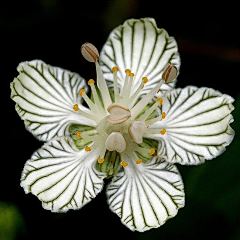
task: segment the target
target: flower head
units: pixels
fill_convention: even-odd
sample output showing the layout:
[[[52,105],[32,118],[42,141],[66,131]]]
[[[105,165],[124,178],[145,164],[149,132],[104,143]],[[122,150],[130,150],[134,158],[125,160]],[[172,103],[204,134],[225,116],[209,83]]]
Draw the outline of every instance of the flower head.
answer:
[[[159,29],[153,18],[129,19],[111,32],[100,54],[94,45],[90,43],[82,44],[81,51],[84,57],[96,67],[97,78],[85,81],[81,76],[66,70],[48,65],[40,60],[19,63],[18,69],[19,75],[11,84],[11,97],[16,103],[16,109],[28,129],[38,140],[46,142],[26,163],[22,172],[21,185],[27,193],[31,192],[41,200],[44,208],[56,212],[65,212],[71,209],[80,209],[102,190],[105,178],[112,178],[107,187],[107,200],[111,210],[117,214],[125,225],[132,230],[143,231],[158,227],[177,214],[178,210],[184,206],[184,188],[181,176],[174,164],[196,165],[217,157],[233,139],[234,133],[230,125],[233,120],[231,113],[233,98],[210,88],[189,86],[183,89],[174,89],[180,66],[180,59],[176,41],[163,29]]]

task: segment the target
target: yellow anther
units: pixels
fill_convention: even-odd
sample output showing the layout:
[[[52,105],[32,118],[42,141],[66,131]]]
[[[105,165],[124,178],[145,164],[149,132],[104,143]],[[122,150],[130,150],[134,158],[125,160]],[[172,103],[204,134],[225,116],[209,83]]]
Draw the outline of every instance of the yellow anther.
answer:
[[[158,98],[157,101],[158,101],[161,106],[163,102],[163,99],[162,98]]]
[[[132,77],[134,76],[134,73],[129,73],[129,76]]]
[[[155,153],[155,149],[151,148],[149,154],[149,155],[153,155]]]
[[[82,96],[85,91],[85,89],[81,89],[79,92],[79,95]]]
[[[148,82],[148,78],[147,77],[143,77],[142,79],[144,84]]]
[[[91,78],[88,82],[88,85],[91,85],[93,83],[94,85],[95,81],[92,79]],[[83,88],[82,90],[84,90]]]
[[[77,111],[79,110],[78,104],[75,104],[73,107],[74,110]]]
[[[116,72],[119,71],[118,66],[117,68],[116,66],[112,68],[112,72]]]
[[[125,72],[126,73],[131,73],[131,70],[130,69],[126,69]]]
[[[90,150],[91,152],[91,148],[87,146],[85,146],[85,150],[89,152]]]
[[[166,133],[166,129],[164,128],[159,132],[163,135]]]
[[[82,138],[80,130],[79,133],[78,131],[76,135],[78,138]]]
[[[123,167],[127,167],[129,165],[124,161],[122,161],[121,164]]]
[[[162,118],[163,120],[166,116],[166,113],[164,112],[162,112]]]
[[[139,158],[136,162],[136,164],[141,164],[142,163],[142,159]]]
[[[98,157],[98,163],[100,163],[100,164],[104,162],[104,158],[102,158]]]

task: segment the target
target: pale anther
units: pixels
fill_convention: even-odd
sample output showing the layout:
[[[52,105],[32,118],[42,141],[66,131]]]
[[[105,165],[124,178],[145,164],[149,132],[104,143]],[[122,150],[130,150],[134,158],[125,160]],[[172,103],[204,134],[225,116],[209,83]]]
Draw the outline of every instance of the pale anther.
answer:
[[[128,131],[128,132],[131,137],[134,141],[135,142],[138,144],[142,143],[143,139],[143,136],[147,130],[147,128],[144,122],[139,121],[135,121],[129,126]]]
[[[121,104],[113,103],[107,109],[110,114],[110,116],[108,118],[108,122],[114,124],[116,124],[121,123],[125,121],[129,118],[130,118],[131,114],[130,110],[122,105]]]
[[[116,151],[121,153],[122,152],[126,149],[126,142],[123,136],[120,132],[112,132],[107,138],[105,142],[105,146],[107,150],[112,151]]]
[[[171,82],[177,77],[178,71],[176,67],[176,66],[171,63],[168,63],[164,70],[162,75],[162,79],[167,83],[170,83]]]
[[[93,44],[89,43],[86,43],[81,46],[81,52],[83,56],[87,61],[92,62],[96,62],[99,58],[99,53],[97,49]]]

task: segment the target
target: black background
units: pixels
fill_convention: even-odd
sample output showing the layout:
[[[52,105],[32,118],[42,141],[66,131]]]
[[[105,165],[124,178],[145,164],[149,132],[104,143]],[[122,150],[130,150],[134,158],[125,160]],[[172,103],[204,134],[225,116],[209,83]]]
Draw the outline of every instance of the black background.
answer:
[[[185,184],[186,198],[186,206],[179,211],[178,215],[159,228],[150,230],[144,233],[132,232],[122,224],[117,216],[109,210],[104,191],[80,210],[68,212],[64,214],[57,214],[43,209],[39,200],[31,194],[26,195],[20,185],[21,172],[26,161],[37,148],[41,147],[42,143],[36,140],[29,132],[25,130],[23,122],[14,109],[15,104],[10,98],[10,83],[17,75],[16,67],[22,61],[40,59],[49,64],[77,72],[86,79],[94,78],[95,72],[93,65],[84,60],[80,53],[80,46],[86,42],[92,42],[100,51],[111,30],[130,18],[154,17],[159,28],[165,28],[170,36],[174,36],[178,44],[181,60],[180,74],[178,78],[177,87],[184,87],[188,85],[211,87],[239,99],[240,46],[238,7],[228,1],[223,4],[215,4],[205,3],[201,1],[185,4],[180,1],[176,3],[168,1],[113,0],[103,1],[41,0],[27,1],[16,1],[2,2],[0,7],[1,89],[1,131],[0,198],[0,212],[0,232],[1,230],[1,221],[9,225],[4,225],[4,231],[10,231],[13,237],[8,239],[46,239],[127,239],[158,239],[169,240],[182,239],[186,240],[213,239],[236,240],[240,239],[240,184],[239,172],[240,168],[239,139],[237,133],[233,142],[222,156],[197,167],[178,166]],[[232,125],[239,133],[239,101],[236,100],[234,114],[235,120]],[[14,209],[13,220],[6,220],[8,215],[7,208]],[[9,240],[4,236],[2,240]]]

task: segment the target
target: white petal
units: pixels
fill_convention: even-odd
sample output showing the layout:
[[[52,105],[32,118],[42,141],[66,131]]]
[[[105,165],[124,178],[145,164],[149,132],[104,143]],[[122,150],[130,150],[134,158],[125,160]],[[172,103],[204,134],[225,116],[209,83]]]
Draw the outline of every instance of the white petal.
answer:
[[[77,74],[57,67],[50,66],[39,60],[32,60],[34,61],[20,63],[17,69],[20,74],[11,84],[11,97],[16,103],[16,109],[21,118],[23,119],[27,129],[36,137],[40,140],[47,141],[56,136],[63,136],[67,130],[70,123],[86,124],[91,126],[95,123],[93,121],[75,112],[73,109],[74,104],[80,104],[80,97],[78,93],[80,89],[85,87],[84,79]],[[83,105],[79,108],[83,109]]]
[[[209,88],[198,88],[192,86],[182,89],[178,89],[171,91],[163,101],[163,111],[166,112],[166,116],[163,120],[154,124],[149,128],[165,128],[167,132],[163,135],[159,134],[144,136],[147,137],[152,138],[160,141],[160,150],[158,154],[161,156],[165,156],[167,161],[174,163],[188,164],[198,164],[203,163],[205,159],[208,160],[212,159],[219,155],[224,151],[226,146],[230,144],[234,136],[234,131],[230,126],[230,124],[233,120],[231,113],[234,108],[232,102],[235,100],[230,96]]]
[[[72,139],[66,139],[62,137],[62,138],[55,139],[43,145],[41,149],[37,150],[33,155],[30,160],[27,161],[23,170],[21,180],[21,185],[24,189],[26,193],[30,192],[38,197],[42,202],[44,208],[53,212],[65,212],[70,209],[79,209],[93,198],[102,190],[103,184],[103,180],[106,176],[106,174],[97,171],[95,167],[96,161],[99,154],[99,150],[92,150],[91,152],[87,152],[84,150],[79,151],[71,140]]]
[[[132,230],[136,230],[142,232],[152,228],[156,228],[164,224],[166,220],[175,216],[180,208],[184,207],[184,196],[183,183],[180,174],[175,166],[165,162],[160,162],[156,163],[154,158],[152,161],[147,164],[140,164],[138,165],[128,160],[129,165],[121,172],[118,172],[107,188],[107,193],[108,201],[111,210],[117,214],[121,219],[122,223]]]
[[[147,77],[149,81],[145,84],[141,94],[145,94],[153,88],[162,78],[162,73],[164,68],[168,62],[172,62],[179,70],[180,64],[180,59],[177,44],[174,38],[169,36],[167,32],[163,29],[159,29],[156,24],[154,19],[150,18],[143,18],[139,20],[133,19],[125,21],[124,24],[116,28],[110,33],[109,37],[100,54],[100,64],[105,78],[108,82],[110,87],[113,87],[112,79],[113,79],[111,67],[116,66],[119,68],[118,79],[119,86],[123,86],[125,75],[125,69],[130,69],[135,75],[132,89],[136,89],[142,81],[142,77]],[[169,90],[174,87],[176,81],[169,84],[165,84],[160,88],[163,91]]]

